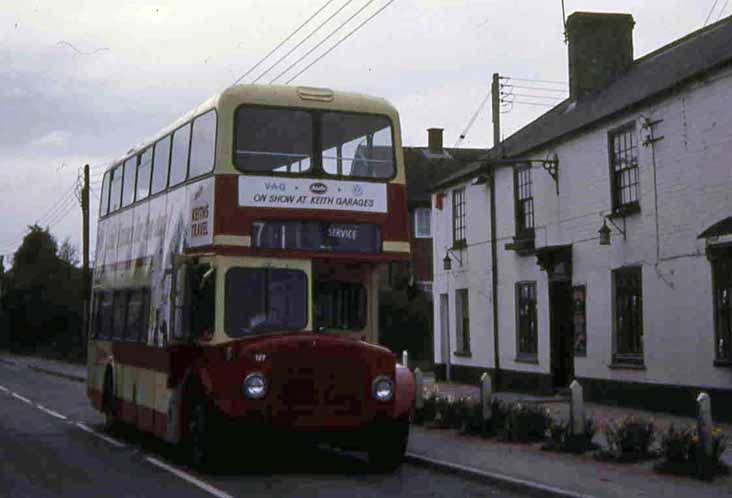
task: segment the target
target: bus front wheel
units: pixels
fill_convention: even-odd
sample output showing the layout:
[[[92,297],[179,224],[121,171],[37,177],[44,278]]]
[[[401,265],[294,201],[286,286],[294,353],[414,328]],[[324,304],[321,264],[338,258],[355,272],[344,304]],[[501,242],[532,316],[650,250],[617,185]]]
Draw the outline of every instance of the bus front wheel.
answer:
[[[119,419],[116,408],[114,389],[114,385],[112,373],[108,371],[105,376],[103,392],[102,404],[104,416],[104,430],[107,432],[112,432],[118,428],[119,424]]]
[[[205,397],[199,394],[197,394],[192,397],[189,407],[186,423],[186,450],[190,460],[194,467],[203,470],[209,470],[214,462],[214,451],[215,449],[213,415],[211,408]]]

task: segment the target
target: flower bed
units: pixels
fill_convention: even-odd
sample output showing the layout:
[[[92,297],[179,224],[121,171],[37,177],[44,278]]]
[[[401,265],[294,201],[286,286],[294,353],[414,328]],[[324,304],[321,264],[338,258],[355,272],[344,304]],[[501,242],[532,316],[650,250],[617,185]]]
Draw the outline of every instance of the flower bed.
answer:
[[[661,454],[663,458],[655,467],[659,472],[703,478],[712,478],[718,475],[725,475],[729,473],[729,469],[720,459],[728,444],[728,439],[718,427],[712,430],[712,454],[710,458],[705,457],[699,436],[696,428],[690,426],[681,428],[671,425],[661,438]]]
[[[651,452],[651,446],[654,441],[655,429],[653,421],[634,415],[622,417],[616,421],[608,423],[604,430],[608,445],[605,449],[598,450],[596,457],[601,460],[613,460],[619,462],[634,462],[651,458],[658,456]]]
[[[542,449],[549,451],[556,451],[574,453],[583,453],[590,450],[599,449],[592,441],[596,431],[596,427],[594,421],[589,418],[585,420],[584,434],[576,435],[572,433],[569,421],[563,420],[557,421],[553,421],[548,430],[548,437]]]

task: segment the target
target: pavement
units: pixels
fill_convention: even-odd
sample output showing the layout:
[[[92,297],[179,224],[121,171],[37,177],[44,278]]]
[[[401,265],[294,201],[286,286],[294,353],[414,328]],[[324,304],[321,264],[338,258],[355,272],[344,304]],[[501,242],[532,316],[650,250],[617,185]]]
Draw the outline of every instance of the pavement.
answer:
[[[441,496],[443,492],[447,496],[484,496],[495,494],[506,496],[596,497],[603,498],[662,497],[666,498],[685,497],[711,498],[732,496],[732,476],[720,477],[711,482],[703,482],[696,479],[659,474],[653,470],[653,461],[630,464],[599,462],[590,454],[574,455],[542,451],[539,444],[518,444],[461,435],[453,430],[435,429],[413,426],[410,435],[407,462],[400,471],[399,495],[416,496],[424,492],[429,496]],[[55,371],[62,376],[57,378],[71,385],[73,377],[84,379],[85,367],[26,357],[19,358],[0,355],[0,386],[3,381],[2,366],[11,360],[17,368],[24,368],[42,376],[52,376]],[[692,424],[693,419],[587,402],[585,411],[599,423],[632,413],[647,416],[661,429],[671,423]],[[541,404],[556,418],[568,417],[568,399],[562,396],[542,397],[513,393],[496,393],[500,399]],[[425,384],[429,390],[435,386],[441,393],[456,396],[477,396],[479,392],[476,386],[438,383],[428,377]],[[360,482],[372,480],[374,487],[369,490],[390,493],[395,490],[375,476],[363,475],[363,468],[356,465],[338,471],[361,474]],[[361,496],[361,487],[348,488],[340,481],[342,494]],[[723,455],[724,462],[732,465],[732,448]],[[449,484],[442,483],[451,474],[458,480]],[[722,425],[724,431],[732,435],[732,426]],[[290,494],[281,484],[277,489],[284,494]],[[414,483],[414,488],[406,487],[405,479]],[[603,443],[601,434],[596,442]]]

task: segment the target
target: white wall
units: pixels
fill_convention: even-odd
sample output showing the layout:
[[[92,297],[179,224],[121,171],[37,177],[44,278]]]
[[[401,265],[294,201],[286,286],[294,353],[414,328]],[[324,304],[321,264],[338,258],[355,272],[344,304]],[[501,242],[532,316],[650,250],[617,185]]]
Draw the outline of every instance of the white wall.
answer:
[[[575,358],[575,374],[580,377],[725,388],[732,388],[732,368],[714,367],[714,328],[711,267],[704,253],[705,241],[697,238],[704,229],[732,214],[732,113],[728,112],[732,97],[732,71],[689,86],[674,95],[532,154],[532,158],[543,159],[555,152],[559,158],[559,196],[551,176],[538,166],[532,169],[536,246],[573,244],[573,285],[586,284],[587,356]],[[549,373],[549,322],[547,274],[538,267],[535,256],[520,256],[504,247],[515,236],[513,174],[510,167],[500,167],[496,172],[500,352],[502,368],[528,372]],[[487,186],[467,185],[467,250],[462,251],[463,267],[453,260],[453,271],[445,272],[441,266],[445,251],[451,244],[452,217],[451,190],[447,191],[442,210],[436,210],[433,196],[435,298],[435,361],[444,362],[440,354],[440,323],[439,294],[449,293],[452,343],[455,347],[455,288],[470,288],[472,358],[452,357],[453,364],[493,367],[493,353],[490,251],[490,206]],[[641,212],[626,217],[626,240],[613,228],[611,246],[599,246],[598,235],[605,214],[611,213],[608,131],[635,120],[639,160]],[[627,265],[642,265],[644,322],[644,370],[610,368],[613,349],[612,270]],[[537,282],[538,364],[516,362],[515,283],[526,280]],[[655,137],[665,137],[655,145],[655,183],[653,147],[641,145],[650,131],[641,126],[644,118],[663,120],[654,127]],[[656,222],[659,235],[656,243]]]
[[[466,229],[467,249],[453,251],[452,270],[446,272],[443,267],[443,259],[448,248],[452,247],[452,189],[447,190],[443,202],[443,210],[438,210],[435,206],[435,195],[433,195],[433,218],[434,280],[433,285],[435,360],[438,364],[447,362],[441,353],[441,325],[440,294],[447,293],[449,301],[450,343],[453,354],[457,343],[456,308],[455,289],[468,289],[469,299],[471,356],[467,357],[452,355],[451,364],[488,368],[493,365],[493,342],[490,251],[490,201],[489,192],[486,185],[473,185],[469,183],[454,187],[464,187],[466,194]],[[462,264],[457,260],[462,259]]]
[[[706,82],[692,85],[679,94],[574,137],[554,147],[534,152],[533,158],[542,159],[555,152],[559,158],[559,196],[550,175],[536,166],[532,172],[535,208],[536,246],[573,244],[573,285],[587,285],[587,356],[575,358],[576,375],[582,377],[728,388],[732,387],[732,369],[714,367],[714,332],[711,267],[704,254],[705,242],[696,237],[710,225],[732,214],[732,115],[727,111],[732,100],[732,75],[728,73]],[[549,330],[547,277],[536,264],[536,258],[519,256],[503,249],[503,242],[499,246],[499,280],[501,364],[505,369],[549,371]],[[639,159],[641,212],[626,217],[627,241],[613,228],[611,246],[599,246],[597,230],[602,226],[603,215],[611,213],[608,131],[635,120]],[[624,266],[642,264],[644,320],[644,370],[610,369],[613,347],[612,270]],[[513,281],[537,280],[540,366],[536,368],[513,362],[515,346]],[[503,167],[496,176],[499,237],[504,238],[514,235],[512,170]],[[640,145],[650,132],[642,126],[644,117],[662,121],[654,128],[655,137],[665,137],[655,145],[656,180],[654,184],[652,147]],[[656,242],[656,190],[658,197],[659,246]]]

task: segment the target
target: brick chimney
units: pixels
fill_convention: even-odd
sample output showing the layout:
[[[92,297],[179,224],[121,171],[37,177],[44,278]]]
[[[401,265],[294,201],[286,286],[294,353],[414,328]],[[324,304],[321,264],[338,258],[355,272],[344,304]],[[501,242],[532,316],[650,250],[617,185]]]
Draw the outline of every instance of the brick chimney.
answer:
[[[635,22],[630,14],[619,14],[584,12],[575,12],[568,17],[566,27],[568,39],[570,98],[580,98],[586,94],[602,88],[606,86],[629,69],[633,62],[633,42],[632,33]]]
[[[441,154],[443,151],[443,128],[428,128],[428,148],[431,153],[437,154]]]

